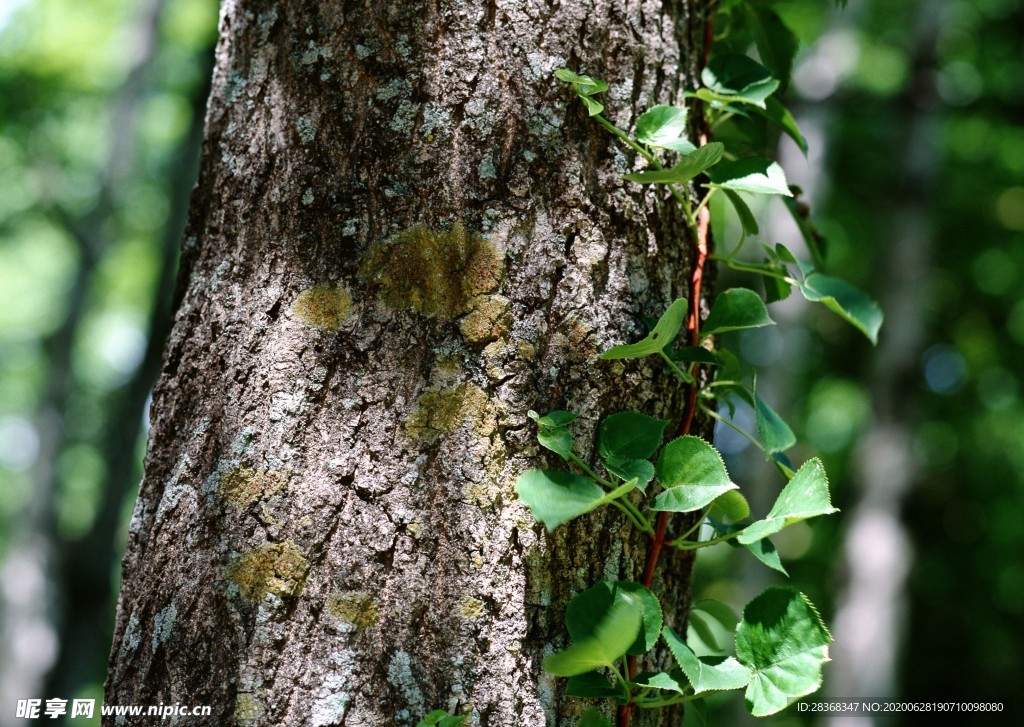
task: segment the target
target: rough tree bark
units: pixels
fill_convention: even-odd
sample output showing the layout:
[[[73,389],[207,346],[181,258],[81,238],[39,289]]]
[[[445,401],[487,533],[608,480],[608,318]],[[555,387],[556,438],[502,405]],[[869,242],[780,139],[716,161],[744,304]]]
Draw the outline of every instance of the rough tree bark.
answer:
[[[656,315],[686,291],[693,244],[658,194],[619,181],[633,163],[550,76],[564,64],[609,79],[608,114],[621,125],[630,126],[639,107],[674,101],[697,69],[704,32],[703,3],[693,0],[341,3],[228,0],[224,6],[202,167],[184,246],[177,313],[154,398],[146,472],[131,525],[106,696],[108,704],[210,704],[219,725],[407,725],[433,707],[472,712],[474,725],[572,725],[581,708],[539,669],[544,650],[560,644],[566,598],[602,577],[637,579],[647,544],[613,512],[546,535],[514,497],[516,475],[543,460],[525,411],[567,407],[583,414],[576,430],[585,449],[602,414],[628,406],[668,417],[681,395],[656,365],[597,362],[603,348],[642,335],[642,315]],[[685,618],[690,560],[679,556],[662,565],[675,624]],[[646,724],[677,722],[667,714]]]

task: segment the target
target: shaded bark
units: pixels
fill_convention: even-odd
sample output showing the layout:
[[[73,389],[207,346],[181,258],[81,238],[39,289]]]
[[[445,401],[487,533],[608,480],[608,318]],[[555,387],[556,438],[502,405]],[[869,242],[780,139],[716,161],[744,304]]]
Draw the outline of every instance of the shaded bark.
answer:
[[[567,408],[581,413],[578,444],[588,452],[600,416],[628,406],[666,417],[680,409],[681,393],[659,366],[598,362],[601,349],[641,334],[643,315],[658,315],[673,298],[686,295],[692,243],[658,192],[625,186],[619,175],[634,164],[550,76],[564,64],[608,79],[608,113],[620,126],[631,126],[636,108],[680,100],[680,89],[694,74],[705,28],[698,2],[652,2],[326,4],[255,2],[225,3],[200,178],[184,243],[178,307],[154,400],[146,474],[132,520],[106,702],[210,704],[218,724],[406,725],[434,707],[468,712],[486,725],[570,724],[581,709],[539,665],[546,648],[561,645],[564,604],[570,595],[602,577],[637,579],[647,542],[610,512],[546,535],[514,496],[517,474],[544,461],[525,411]],[[690,561],[680,555],[663,564],[670,623],[684,620]],[[678,714],[665,714],[645,723],[678,723]]]

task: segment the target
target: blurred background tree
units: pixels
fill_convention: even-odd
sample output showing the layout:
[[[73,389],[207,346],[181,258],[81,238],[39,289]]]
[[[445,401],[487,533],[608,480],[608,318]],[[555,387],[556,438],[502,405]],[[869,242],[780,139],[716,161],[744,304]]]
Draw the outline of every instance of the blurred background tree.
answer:
[[[0,279],[0,651],[0,724],[13,723],[15,701],[32,696],[99,697],[104,676],[126,523],[140,475],[146,403],[167,329],[177,250],[197,163],[203,110],[216,32],[216,4],[208,0],[100,0],[86,5],[60,0],[0,3]]]
[[[876,352],[850,327],[793,299],[775,306],[784,326],[745,333],[738,343],[771,401],[797,427],[804,454],[824,456],[841,516],[786,531],[779,544],[796,584],[821,605],[839,640],[825,678],[828,696],[971,701],[994,698],[1014,710],[1024,656],[1024,404],[1020,392],[1024,323],[1024,2],[1013,0],[858,0],[841,13],[822,0],[782,0],[772,4],[796,31],[802,47],[788,97],[812,147],[807,160],[785,139],[779,153],[792,180],[802,185],[829,250],[829,265],[883,301],[888,317]],[[211,0],[93,0],[0,0],[0,726],[13,722],[16,699],[101,696],[124,533],[141,470],[146,398],[158,365],[173,285],[174,263],[194,172],[218,6]],[[751,597],[771,574],[752,568],[738,577],[732,549],[717,548],[701,559],[696,595]],[[766,467],[725,431],[719,439],[736,477],[761,476],[769,499],[776,484]],[[770,242],[797,240],[780,205]],[[732,703],[718,708],[718,723],[743,724]],[[792,710],[770,720],[774,724],[809,720]]]

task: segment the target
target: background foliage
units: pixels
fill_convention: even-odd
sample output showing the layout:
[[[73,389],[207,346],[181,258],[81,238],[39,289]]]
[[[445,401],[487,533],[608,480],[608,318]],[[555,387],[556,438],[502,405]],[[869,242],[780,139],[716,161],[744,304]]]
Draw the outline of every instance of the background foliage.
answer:
[[[787,137],[779,149],[790,180],[802,185],[828,246],[830,265],[881,301],[888,314],[876,354],[850,326],[794,297],[781,305],[788,325],[742,333],[735,342],[749,363],[787,372],[759,382],[803,443],[793,459],[824,458],[841,515],[788,530],[779,543],[797,586],[809,594],[831,624],[857,591],[856,574],[875,555],[884,567],[873,583],[893,584],[894,631],[886,640],[895,663],[892,696],[918,700],[1003,700],[1011,709],[1024,667],[1020,645],[1024,639],[1024,416],[1019,363],[1024,353],[1024,126],[1024,4],[1019,0],[859,0],[840,12],[823,0],[790,0],[773,4],[797,32],[800,49],[787,99],[811,146],[807,160]],[[207,82],[217,9],[212,0],[96,0],[85,5],[64,0],[0,1],[0,629],[5,663],[29,664],[38,676],[31,690],[0,666],[0,725],[13,718],[13,698],[98,696],[104,674],[124,532],[140,471],[145,403],[163,334],[173,263],[198,149],[195,133]],[[731,550],[713,549],[701,557],[695,595],[745,602],[772,581],[761,569],[736,578]],[[718,439],[734,477],[761,477],[769,504],[777,487],[768,467],[725,430]],[[853,692],[840,647],[824,674],[834,697],[872,696]],[[762,238],[796,244],[780,204],[777,224]],[[890,522],[863,541],[854,524]],[[718,713],[720,723],[740,724],[743,716]],[[769,721],[801,721],[793,711]]]

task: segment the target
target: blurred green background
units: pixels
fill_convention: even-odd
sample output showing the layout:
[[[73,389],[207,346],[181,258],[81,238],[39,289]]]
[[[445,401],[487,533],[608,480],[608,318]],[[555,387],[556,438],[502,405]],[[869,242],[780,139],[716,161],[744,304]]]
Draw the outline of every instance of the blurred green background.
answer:
[[[217,5],[213,0],[97,0],[87,3],[64,0],[0,0],[0,725],[25,723],[14,718],[17,699],[101,697],[127,522],[141,474],[147,401],[167,329],[177,250],[197,167],[202,118],[216,35]]]
[[[794,426],[801,441],[792,459],[823,456],[841,515],[787,530],[779,545],[795,583],[821,607],[837,638],[823,693],[808,698],[896,698],[920,701],[1002,701],[1019,711],[1024,621],[1024,410],[1020,386],[1024,331],[1024,8],[1022,0],[853,0],[843,12],[824,0],[783,0],[774,5],[802,40],[788,101],[812,146],[806,158],[786,139],[778,153],[792,181],[802,185],[828,247],[829,270],[852,280],[880,300],[888,315],[877,349],[833,315],[789,299],[773,307],[779,327],[749,332],[734,342],[750,364],[759,367],[759,389]],[[214,0],[0,0],[0,725],[13,724],[17,699],[100,697],[110,636],[121,550],[141,468],[147,400],[167,325],[176,251],[195,174],[218,8]],[[701,554],[696,593],[743,603],[775,577],[721,546]],[[735,479],[760,482],[768,504],[781,483],[737,438],[721,433]],[[782,208],[767,206],[766,240],[799,247]],[[712,710],[713,724],[743,723],[731,696]],[[791,709],[771,724],[817,722]],[[962,725],[992,719],[960,714]],[[877,724],[915,723],[913,715]]]

